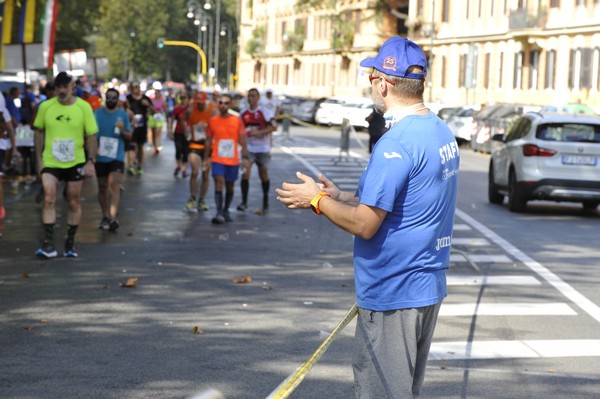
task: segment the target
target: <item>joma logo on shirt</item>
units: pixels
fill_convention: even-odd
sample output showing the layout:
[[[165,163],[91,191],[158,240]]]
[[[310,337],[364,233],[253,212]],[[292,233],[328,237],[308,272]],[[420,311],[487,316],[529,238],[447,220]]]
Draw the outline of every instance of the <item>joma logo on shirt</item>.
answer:
[[[61,122],[63,121],[70,122],[71,120],[71,119],[67,114],[66,118],[65,115],[60,115],[56,117],[56,120]]]
[[[438,251],[446,247],[450,247],[451,245],[452,236],[444,236],[446,237],[437,238],[436,249]]]

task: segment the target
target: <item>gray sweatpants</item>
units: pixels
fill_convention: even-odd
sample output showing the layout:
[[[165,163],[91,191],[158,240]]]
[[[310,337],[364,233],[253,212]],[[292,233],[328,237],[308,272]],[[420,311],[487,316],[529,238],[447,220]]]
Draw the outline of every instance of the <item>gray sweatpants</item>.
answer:
[[[424,378],[426,363],[441,303],[432,306],[381,312],[364,309],[359,309],[356,328],[353,359],[356,399],[412,399],[417,398],[420,392]]]

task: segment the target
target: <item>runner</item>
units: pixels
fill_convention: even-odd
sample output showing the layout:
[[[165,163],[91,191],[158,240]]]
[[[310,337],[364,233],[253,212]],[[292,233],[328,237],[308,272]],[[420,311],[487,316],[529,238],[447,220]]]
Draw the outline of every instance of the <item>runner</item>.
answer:
[[[54,228],[56,221],[56,194],[59,182],[63,180],[67,182],[67,199],[68,203],[67,222],[67,235],[64,256],[69,257],[79,256],[74,247],[74,239],[81,217],[80,194],[84,177],[93,176],[95,172],[94,162],[97,146],[96,135],[98,128],[91,106],[83,100],[72,95],[74,84],[70,75],[61,71],[55,78],[57,96],[41,103],[34,122],[37,163],[44,190],[44,203],[42,213],[42,220],[44,227],[44,239],[41,247],[37,250],[36,255],[43,258],[52,258],[58,255],[53,243]],[[86,149],[88,155],[86,162]]]
[[[218,102],[220,114],[210,119],[206,133],[207,137],[204,156],[204,170],[208,170],[212,166],[212,174],[215,185],[215,201],[217,212],[216,216],[212,219],[212,224],[221,224],[232,221],[229,211],[229,207],[233,199],[234,191],[234,184],[238,177],[239,165],[238,144],[240,145],[243,159],[242,164],[247,168],[248,156],[245,128],[241,118],[228,113],[231,102],[231,95],[221,95]],[[226,189],[225,201],[223,204],[223,189],[224,185]]]
[[[161,143],[163,127],[166,119],[165,112],[167,107],[165,99],[161,92],[162,88],[161,83],[157,81],[153,83],[154,95],[152,99],[152,104],[156,112],[149,116],[148,120],[148,124],[151,130],[151,136],[154,155],[158,155],[162,149]]]
[[[144,145],[147,141],[148,123],[148,116],[152,113],[156,113],[151,101],[148,97],[141,92],[140,83],[134,80],[131,84],[131,93],[127,96],[127,100],[129,107],[134,113],[135,117],[134,122],[134,129],[130,145],[128,149],[129,164],[128,173],[132,175],[136,174],[140,176],[143,175]],[[137,169],[133,168],[137,162]]]
[[[196,195],[198,192],[198,175],[201,168],[204,157],[206,134],[206,128],[209,120],[218,113],[218,109],[211,106],[211,104],[207,104],[208,97],[205,92],[199,91],[195,94],[193,105],[192,103],[189,108],[193,107],[188,122],[191,132],[191,139],[189,143],[189,160],[191,168],[190,185],[190,197],[185,207],[188,212],[204,211],[209,209],[205,203],[205,199],[209,183],[209,169],[202,168],[202,172],[199,198],[196,202]]]
[[[189,151],[188,139],[186,136],[190,135],[190,130],[187,121],[191,114],[189,107],[190,94],[187,92],[183,92],[179,98],[179,105],[176,106],[173,112],[174,125],[173,129],[170,133],[170,139],[174,141],[175,149],[175,153],[176,167],[173,174],[178,178],[180,171],[183,178],[187,178],[187,166]]]
[[[268,172],[268,164],[270,160],[271,137],[271,133],[276,130],[276,126],[273,114],[265,108],[259,105],[259,91],[255,88],[248,90],[248,102],[249,108],[241,112],[241,117],[246,127],[247,140],[248,144],[249,161],[248,166],[245,170],[241,180],[242,202],[238,205],[237,210],[244,212],[247,208],[250,176],[253,163],[257,165],[262,186],[263,196],[262,208],[254,212],[260,215],[266,215],[269,206],[268,199],[269,195],[270,183]]]
[[[5,158],[12,158],[15,154],[16,150],[15,135],[10,113],[5,105],[5,98],[0,91],[0,165],[3,165]],[[5,218],[6,212],[4,207],[3,186],[3,172],[0,167],[0,221]],[[1,230],[0,235],[1,237]]]
[[[132,130],[128,115],[126,111],[117,107],[119,100],[119,93],[115,88],[107,89],[105,105],[94,113],[99,127],[98,138],[98,152],[96,158],[96,173],[98,185],[98,198],[103,217],[98,227],[105,230],[116,231],[119,226],[117,217],[120,200],[120,191],[124,175],[125,139],[131,139]]]

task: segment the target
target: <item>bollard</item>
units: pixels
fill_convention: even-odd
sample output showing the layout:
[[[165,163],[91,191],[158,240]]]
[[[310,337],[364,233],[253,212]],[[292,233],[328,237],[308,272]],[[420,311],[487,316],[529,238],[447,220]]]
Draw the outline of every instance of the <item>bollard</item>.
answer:
[[[282,123],[282,131],[286,138],[289,138],[290,128],[291,122],[289,118],[288,118],[286,113],[286,117],[283,118]]]
[[[342,157],[341,155],[345,153],[346,162],[349,158],[350,135],[351,126],[348,119],[344,118],[341,125],[340,149],[339,155],[338,157],[338,161],[341,161]]]

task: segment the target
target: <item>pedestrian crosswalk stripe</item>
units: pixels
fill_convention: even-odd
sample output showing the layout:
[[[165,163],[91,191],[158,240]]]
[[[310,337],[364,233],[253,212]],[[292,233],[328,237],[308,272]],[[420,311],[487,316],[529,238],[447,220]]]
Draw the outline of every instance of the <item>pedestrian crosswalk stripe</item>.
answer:
[[[557,315],[565,316],[572,315],[578,315],[575,311],[565,303],[462,303],[458,304],[444,303],[441,307],[439,316],[471,316],[475,315],[484,316],[517,316],[546,315],[544,316]]]
[[[466,231],[471,230],[471,227],[469,225],[465,224],[463,224],[455,223],[453,229],[455,231]]]
[[[469,259],[474,262],[479,263],[508,263],[512,261],[505,255],[495,255],[477,254],[469,255]],[[451,262],[465,262],[468,260],[461,254],[451,254],[450,259]]]
[[[453,236],[452,240],[452,244],[455,245],[460,245],[479,246],[486,246],[490,245],[490,242],[484,238],[454,238]]]
[[[464,286],[471,285],[479,286],[484,285],[541,285],[541,282],[533,276],[523,275],[502,275],[492,276],[470,275],[447,275],[447,285],[455,286],[462,285]]]
[[[573,357],[600,357],[600,340],[516,340],[514,341],[481,341],[467,342],[463,341],[457,342],[433,342],[429,354],[429,360],[449,360],[527,358]]]

